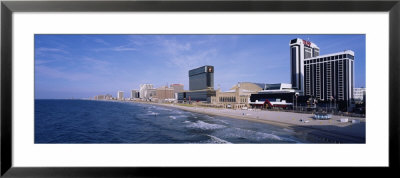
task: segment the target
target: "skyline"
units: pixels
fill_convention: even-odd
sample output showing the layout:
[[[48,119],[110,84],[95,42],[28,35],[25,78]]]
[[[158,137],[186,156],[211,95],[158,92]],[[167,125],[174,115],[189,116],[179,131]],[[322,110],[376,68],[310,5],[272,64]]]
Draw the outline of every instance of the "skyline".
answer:
[[[355,88],[365,87],[365,35],[35,35],[35,99],[86,98],[101,94],[109,94],[116,96],[117,91],[123,91],[127,94],[134,89],[138,89],[140,84],[149,83],[153,84],[156,88],[168,84],[180,83],[184,85],[184,89],[188,91],[188,70],[207,65],[215,66],[214,81],[214,88],[226,91],[239,82],[270,83],[290,83],[290,58],[289,43],[291,39],[300,38],[314,42],[320,49],[320,55],[334,53],[348,49],[355,52]]]

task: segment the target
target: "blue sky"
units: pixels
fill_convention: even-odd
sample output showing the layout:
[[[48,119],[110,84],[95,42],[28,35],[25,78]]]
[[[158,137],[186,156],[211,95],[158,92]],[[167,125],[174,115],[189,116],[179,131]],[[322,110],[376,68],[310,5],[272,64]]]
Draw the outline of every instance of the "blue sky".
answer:
[[[290,58],[289,41],[295,38],[301,38],[311,41],[319,46],[321,55],[338,52],[348,49],[355,51],[355,87],[365,87],[365,35],[35,35],[35,98],[86,98],[108,93],[115,96],[118,90],[125,91],[125,96],[129,98],[131,89],[138,89],[141,83],[152,83],[156,87],[178,83],[184,84],[184,88],[188,90],[188,70],[205,65],[211,65],[215,66],[214,81],[215,88],[221,87],[222,91],[228,90],[238,82],[283,83],[290,83]]]

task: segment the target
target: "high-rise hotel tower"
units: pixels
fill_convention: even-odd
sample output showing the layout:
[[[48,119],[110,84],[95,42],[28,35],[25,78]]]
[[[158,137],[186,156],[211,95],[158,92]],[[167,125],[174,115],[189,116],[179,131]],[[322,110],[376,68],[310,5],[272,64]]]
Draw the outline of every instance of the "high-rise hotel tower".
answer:
[[[311,42],[297,38],[290,41],[290,49],[291,71],[291,80],[292,88],[295,89],[302,95],[304,94],[304,60],[308,58],[319,56],[319,50],[318,46]]]
[[[353,98],[354,80],[354,52],[350,50],[326,55],[319,55],[319,48],[314,43],[297,38],[290,41],[291,80],[292,84],[292,88],[297,90],[300,95],[310,96],[321,101],[332,101],[332,100],[349,102]]]
[[[214,87],[214,67],[212,66],[206,65],[189,71],[189,90],[196,90],[209,89],[207,88],[213,89]]]
[[[346,51],[305,59],[304,64],[305,91],[304,95],[312,96],[320,100],[325,101],[333,100],[334,99],[340,101],[345,101],[349,102],[353,98],[354,88],[354,52],[350,50],[346,50]]]

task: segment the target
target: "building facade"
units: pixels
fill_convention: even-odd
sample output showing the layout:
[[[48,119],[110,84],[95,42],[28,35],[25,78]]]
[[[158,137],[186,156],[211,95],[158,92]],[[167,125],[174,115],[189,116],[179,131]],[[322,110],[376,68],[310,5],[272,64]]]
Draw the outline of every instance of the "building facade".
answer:
[[[211,97],[216,95],[216,91],[214,89],[214,67],[212,66],[207,65],[201,67],[190,70],[189,71],[189,91],[185,91],[177,93],[177,97],[178,101],[183,102],[203,102],[210,103],[211,101]]]
[[[182,84],[172,84],[171,83],[170,88],[173,88],[175,94],[176,93],[183,92],[184,90],[184,85]]]
[[[324,55],[316,57],[305,59],[304,64],[304,76],[305,80],[304,95],[311,96],[321,101],[329,101],[333,100],[350,102],[353,97],[354,83],[354,52],[350,50],[345,50],[347,51],[332,54]]]
[[[303,99],[308,97],[303,97],[299,98],[299,94],[297,89],[292,89],[291,84],[285,83],[276,83],[274,84],[264,84],[265,86],[263,89],[255,94],[251,94],[250,99],[249,105],[254,108],[277,108],[275,107],[284,108],[289,108],[293,107],[294,103],[301,103],[297,101],[304,100],[303,103],[306,103],[306,101],[307,100]]]
[[[214,87],[214,68],[215,67],[206,65],[195,69],[189,70],[189,90],[194,90],[213,89]]]
[[[154,89],[155,92],[155,89],[153,88],[153,84],[141,84],[139,90],[139,97],[143,99],[146,99],[150,98],[151,93],[153,89]]]
[[[118,91],[117,94],[117,99],[120,100],[124,100],[124,95],[123,97],[124,93],[123,91]]]
[[[364,98],[366,94],[366,88],[354,88],[353,95],[354,100],[359,101],[364,101]]]
[[[131,90],[131,99],[137,98],[141,97],[139,95],[139,91],[137,90]]]
[[[319,52],[319,47],[313,43],[309,41],[298,38],[297,38],[290,41],[290,48],[291,80],[291,84],[293,88],[294,89],[298,90],[298,91],[302,96],[304,92],[304,60],[310,58],[314,57],[319,56],[320,50]]]
[[[263,89],[260,87],[264,85],[265,84],[259,84],[247,82],[239,82],[237,85],[233,86],[230,90],[225,92],[221,92],[219,88],[216,92],[216,95],[211,97],[211,104],[216,107],[226,108],[239,109],[245,108],[249,106],[249,103],[251,94],[254,94]]]
[[[156,98],[160,100],[173,99],[174,99],[174,89],[172,88],[168,88],[167,86],[163,86],[156,89]]]
[[[178,94],[178,99],[179,101],[190,102],[205,102],[210,103],[211,101],[211,97],[216,95],[216,91],[212,89],[206,89],[202,90],[186,91],[179,93]]]
[[[108,94],[106,94],[105,97],[106,100],[112,100],[112,95]]]

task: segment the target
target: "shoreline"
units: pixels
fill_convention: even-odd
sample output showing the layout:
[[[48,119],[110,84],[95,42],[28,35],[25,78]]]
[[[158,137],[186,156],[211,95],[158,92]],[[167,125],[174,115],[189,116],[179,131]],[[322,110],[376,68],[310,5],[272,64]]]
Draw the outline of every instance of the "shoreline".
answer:
[[[308,114],[292,113],[273,111],[256,111],[238,110],[214,108],[192,107],[183,106],[172,104],[167,104],[144,102],[136,102],[145,104],[176,108],[187,111],[210,115],[225,117],[267,124],[288,129],[292,129],[296,134],[296,135],[314,143],[366,143],[365,136],[361,137],[355,133],[361,132],[363,129],[365,131],[365,120],[357,124],[341,123],[335,123],[336,121],[331,122],[334,118],[333,116],[331,120],[314,120],[309,118],[310,123],[304,123],[294,119],[288,121],[288,119],[282,120],[276,120],[281,119],[285,116],[280,116],[276,119],[266,119],[265,115],[271,114],[280,115],[296,115],[301,118]],[[245,113],[258,113],[258,115],[242,115]],[[364,118],[350,118],[353,119],[358,119],[362,120]],[[264,117],[260,117],[259,115],[264,115]],[[353,127],[353,130],[348,127]],[[341,116],[334,116],[337,118]]]
[[[237,110],[221,108],[211,108],[195,106],[184,106],[173,103],[169,104],[138,101],[116,101],[114,102],[129,103],[133,103],[153,105],[172,108],[209,115],[219,116],[234,119],[246,120],[252,122],[256,122],[275,126],[292,130],[296,136],[310,142],[311,144],[322,143],[343,143],[366,144],[366,139],[365,137],[366,133],[365,118],[348,117],[333,115],[330,120],[318,120],[312,119],[312,114],[285,112],[262,110]],[[340,118],[348,118],[349,122],[345,123],[339,122]],[[361,122],[356,124],[349,123],[355,118]],[[308,122],[300,122],[301,119]]]

